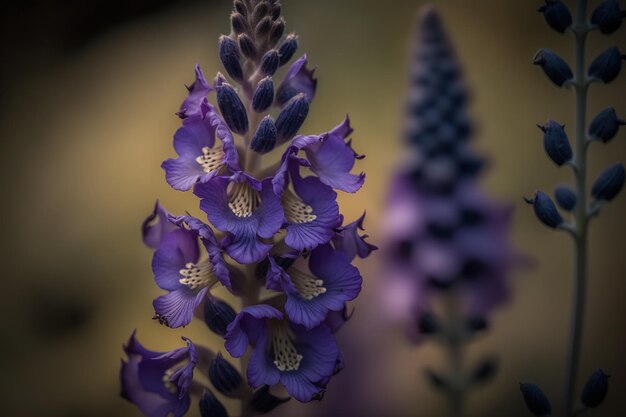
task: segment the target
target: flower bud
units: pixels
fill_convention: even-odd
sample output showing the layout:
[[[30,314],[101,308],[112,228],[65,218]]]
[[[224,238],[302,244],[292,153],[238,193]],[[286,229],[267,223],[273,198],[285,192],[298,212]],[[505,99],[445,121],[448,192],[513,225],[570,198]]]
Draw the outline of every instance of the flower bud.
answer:
[[[262,19],[258,23],[255,28],[255,35],[257,39],[261,39],[267,37],[271,29],[272,25],[272,21],[271,17],[267,16]]]
[[[560,0],[546,0],[546,4],[539,7],[537,11],[543,13],[545,20],[549,26],[560,33],[564,33],[567,28],[572,24],[572,18],[569,8]]]
[[[530,383],[520,383],[520,388],[523,395],[523,398],[528,409],[537,417],[549,416],[552,412],[552,408],[548,399],[541,389],[537,385]]]
[[[280,59],[278,51],[274,49],[271,49],[262,56],[260,66],[260,71],[263,75],[267,76],[271,76],[275,73],[279,66]]]
[[[268,14],[270,10],[270,6],[269,2],[265,1],[260,1],[254,8],[252,14],[252,22],[257,23],[262,19]]]
[[[276,146],[277,136],[277,130],[275,124],[270,116],[266,116],[260,123],[250,144],[250,148],[257,153],[264,154],[272,150]]]
[[[280,64],[281,66],[284,65],[292,58],[296,51],[298,46],[297,37],[295,34],[288,35],[279,48]]]
[[[280,17],[281,13],[282,12],[280,3],[277,3],[277,2],[272,5],[270,12],[271,15],[273,20],[277,20]]]
[[[250,37],[250,36],[244,33],[239,35],[238,38],[239,48],[243,56],[249,59],[255,59],[258,53],[254,42]]]
[[[243,135],[248,131],[248,119],[246,110],[242,102],[234,88],[226,82],[220,81],[216,87],[217,95],[217,103],[223,118],[227,125],[234,132]]]
[[[573,155],[572,149],[567,136],[564,130],[564,126],[552,120],[549,120],[544,126],[537,125],[544,134],[543,142],[545,151],[553,162],[560,166],[570,161]]]
[[[531,199],[524,199],[528,204],[532,204],[535,214],[540,221],[548,227],[555,228],[562,224],[563,220],[554,203],[548,195],[540,191],[536,191],[534,197]]]
[[[575,207],[577,203],[577,197],[576,193],[573,189],[568,186],[560,185],[555,188],[554,194],[556,201],[560,207],[567,211],[572,211]]]
[[[284,34],[285,26],[285,20],[281,17],[273,23],[269,35],[269,44],[272,46],[276,45],[276,44]]]
[[[612,33],[620,27],[625,14],[620,8],[619,2],[616,0],[606,0],[596,7],[596,9],[592,12],[591,19],[591,23],[597,27],[601,33],[608,34]]]
[[[617,47],[611,47],[606,50],[597,57],[590,65],[588,72],[589,77],[601,80],[605,83],[608,83],[614,80],[620,73],[622,64],[622,59],[626,59],[626,56],[621,54]]]
[[[479,383],[487,382],[490,379],[496,374],[498,367],[498,361],[494,358],[488,358],[481,361],[472,372],[471,376],[472,382]]]
[[[227,73],[234,79],[240,82],[243,80],[243,70],[239,60],[240,57],[237,42],[228,36],[221,36],[219,40],[219,57]]]
[[[533,59],[533,64],[541,66],[548,78],[558,86],[562,86],[567,81],[573,79],[573,74],[568,64],[560,57],[555,53],[548,49],[542,48],[535,55]]]
[[[243,0],[235,0],[234,3],[234,10],[239,13],[243,16],[247,16],[248,12],[247,8]]]
[[[429,312],[424,312],[419,315],[417,326],[418,324],[418,329],[420,333],[425,334],[432,334],[438,332],[439,328],[439,325],[437,320],[433,314]]]
[[[233,30],[236,34],[240,34],[249,31],[249,26],[246,18],[241,14],[234,11],[231,15],[231,25]]]
[[[275,396],[270,393],[270,388],[268,385],[264,385],[253,393],[252,397],[249,402],[248,406],[254,411],[260,414],[264,414],[268,413],[278,406],[290,400],[290,397],[285,398],[280,398]]]
[[[205,390],[202,395],[199,404],[200,413],[201,417],[228,417],[228,412],[222,404],[209,390]]]
[[[281,143],[293,137],[298,131],[304,122],[308,114],[309,104],[306,95],[302,93],[300,93],[287,102],[281,111],[275,123],[278,135],[278,138]]]
[[[626,125],[626,120],[618,118],[615,109],[612,107],[607,107],[599,113],[592,121],[587,132],[591,140],[600,140],[605,143],[609,142],[617,133],[621,125]]]
[[[208,297],[205,303],[204,310],[204,314],[205,322],[210,330],[223,337],[226,334],[228,325],[233,321],[236,316],[234,309],[230,305],[223,301],[214,297]]]
[[[607,394],[608,388],[608,380],[609,376],[604,373],[602,369],[598,369],[590,376],[585,385],[582,392],[581,399],[582,404],[587,407],[594,408],[601,404]]]
[[[242,378],[237,369],[222,357],[222,355],[219,351],[216,356],[212,361],[209,368],[209,378],[214,387],[221,393],[227,396],[231,396],[239,389],[242,384]]]
[[[623,164],[618,162],[611,165],[604,170],[596,179],[593,184],[591,192],[594,197],[599,200],[611,201],[620,191],[624,184],[625,178],[625,172]]]
[[[259,82],[253,95],[252,102],[252,106],[255,111],[261,113],[268,109],[271,105],[274,99],[274,85],[271,77],[266,77]]]

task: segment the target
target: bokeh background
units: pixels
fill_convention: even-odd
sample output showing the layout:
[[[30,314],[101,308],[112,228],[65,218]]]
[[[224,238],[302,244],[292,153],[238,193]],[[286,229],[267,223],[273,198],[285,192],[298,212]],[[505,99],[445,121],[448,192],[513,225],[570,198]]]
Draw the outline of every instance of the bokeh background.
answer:
[[[0,116],[2,205],[2,340],[0,344],[0,415],[11,417],[52,416],[138,416],[138,409],[118,397],[121,345],[135,327],[146,346],[165,349],[179,346],[179,334],[193,335],[194,341],[220,346],[198,322],[181,331],[169,331],[151,320],[151,300],[159,293],[150,273],[150,251],[143,247],[138,227],[157,197],[173,212],[198,211],[193,197],[170,190],[158,165],[173,154],[170,139],[179,122],[174,114],[185,94],[184,84],[192,81],[194,63],[200,63],[208,77],[220,69],[216,55],[217,37],[229,31],[230,0],[117,0],[88,2],[31,0],[4,5],[1,20]],[[502,359],[496,382],[474,392],[467,403],[469,416],[527,416],[517,385],[521,380],[539,383],[557,405],[560,396],[571,291],[571,241],[564,233],[553,233],[539,224],[521,198],[539,188],[550,191],[556,182],[571,180],[568,169],[558,170],[543,154],[540,131],[534,126],[550,117],[573,127],[573,93],[555,88],[530,61],[537,48],[548,47],[571,59],[571,40],[550,30],[535,9],[540,0],[435,0],[461,58],[473,93],[472,113],[479,127],[475,145],[491,158],[491,167],[482,183],[492,198],[516,205],[512,236],[516,248],[534,260],[534,267],[512,275],[515,295],[511,304],[494,315],[492,331],[471,347],[470,358],[494,352]],[[402,152],[398,135],[406,86],[408,35],[421,0],[326,0],[308,1],[282,0],[289,31],[297,31],[301,49],[318,68],[318,92],[302,132],[324,132],[349,112],[354,125],[354,148],[369,156],[357,166],[367,173],[366,185],[357,195],[340,195],[340,205],[350,221],[367,208],[366,228],[373,244],[382,242],[383,203],[394,162]],[[339,337],[346,350],[347,370],[331,382],[324,402],[306,405],[291,403],[273,415],[363,416],[439,416],[445,411],[443,397],[429,388],[421,375],[424,367],[443,361],[434,345],[413,348],[404,341],[402,331],[380,320],[377,292],[385,285],[385,272],[376,253],[366,261],[357,261],[364,275],[364,292],[355,304],[356,313]],[[618,416],[626,386],[626,318],[625,196],[619,196],[592,225],[588,298],[580,382],[598,366],[611,375],[609,397],[593,416]],[[625,115],[626,76],[612,84],[591,88],[590,116],[609,104]],[[626,139],[623,131],[609,146],[592,145],[590,167],[592,176],[610,162],[625,159]],[[624,28],[614,36],[590,35],[590,57],[614,43],[626,50]]]

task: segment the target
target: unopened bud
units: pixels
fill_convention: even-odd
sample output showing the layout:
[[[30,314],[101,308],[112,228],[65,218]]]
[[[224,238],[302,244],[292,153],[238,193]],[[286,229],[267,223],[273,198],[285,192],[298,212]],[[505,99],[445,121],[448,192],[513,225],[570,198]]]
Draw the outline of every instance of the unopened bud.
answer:
[[[280,59],[278,51],[275,49],[271,49],[263,55],[261,59],[260,68],[260,72],[265,76],[272,76],[277,70],[279,66]]]
[[[248,131],[248,119],[246,110],[242,102],[234,88],[225,82],[222,82],[216,86],[217,96],[217,103],[223,118],[226,123],[233,132],[243,135]]]
[[[268,385],[264,385],[253,393],[252,397],[249,402],[248,406],[254,411],[260,414],[264,414],[268,413],[274,409],[278,406],[290,400],[290,397],[285,398],[281,398],[277,397],[270,393],[270,388]]]
[[[237,34],[248,32],[250,28],[249,27],[247,20],[242,14],[235,12],[231,13],[231,24],[233,31]]]
[[[282,12],[280,3],[274,3],[271,8],[270,14],[271,14],[273,20],[277,20],[280,17],[281,13]]]
[[[563,86],[563,84],[573,78],[573,74],[568,64],[560,57],[555,53],[548,49],[543,48],[538,51],[533,59],[533,64],[541,66],[548,78],[558,86]]]
[[[537,125],[544,134],[543,141],[545,151],[553,162],[560,166],[570,161],[573,155],[572,149],[564,129],[564,126],[552,120],[550,120],[544,125]]]
[[[257,86],[253,95],[252,102],[252,106],[255,111],[259,113],[263,112],[270,107],[274,100],[274,86],[273,81],[271,77],[267,77],[258,82]]]
[[[538,8],[538,11],[543,14],[546,22],[555,30],[563,34],[567,28],[572,24],[572,18],[569,8],[560,0],[546,0],[546,4]]]
[[[200,413],[201,417],[228,417],[228,413],[223,405],[214,395],[211,391],[205,390],[202,395],[199,404]]]
[[[243,0],[235,0],[234,3],[234,10],[241,14],[243,16],[247,16],[248,12],[247,8]]]
[[[572,211],[575,207],[577,203],[577,196],[575,191],[571,187],[563,185],[555,187],[554,196],[557,203],[560,207],[567,211]]]
[[[261,39],[266,37],[269,33],[271,29],[273,23],[271,17],[267,16],[262,19],[258,23],[255,28],[255,35],[257,39]]]
[[[592,187],[591,194],[598,200],[602,200],[609,201],[616,197],[621,190],[624,184],[626,175],[623,164],[618,162],[611,165],[604,170],[597,178],[594,182]]]
[[[548,195],[541,191],[537,191],[532,199],[525,199],[526,202],[533,205],[534,212],[539,220],[548,227],[555,228],[562,224],[563,220],[554,203]]]
[[[254,41],[250,37],[250,36],[244,33],[239,35],[238,38],[239,48],[243,56],[249,59],[255,59],[257,55],[257,50]]]
[[[279,48],[280,62],[280,66],[284,65],[292,58],[296,51],[298,46],[297,37],[295,34],[288,35]]]
[[[234,79],[240,82],[243,80],[243,70],[240,61],[239,49],[236,41],[227,36],[221,36],[219,40],[219,57],[227,73]]]
[[[615,0],[606,0],[596,7],[596,8],[591,15],[591,23],[597,27],[601,33],[608,34],[612,33],[618,29],[621,26],[622,20],[625,16],[626,12],[620,9],[619,1]]]
[[[232,307],[224,301],[221,300],[214,297],[208,297],[205,303],[204,310],[204,314],[205,322],[210,330],[223,337],[227,332],[227,326],[236,318],[236,313]]]
[[[524,402],[529,410],[537,417],[549,416],[552,412],[552,408],[548,399],[541,389],[537,385],[530,383],[520,383],[520,389],[523,395]]]
[[[590,139],[595,140],[600,140],[605,143],[610,141],[617,134],[619,127],[626,124],[626,120],[618,118],[615,109],[612,107],[608,107],[601,111],[592,121],[589,127],[588,132]]]
[[[252,22],[257,23],[265,17],[267,16],[270,10],[270,6],[269,2],[265,1],[260,1],[254,8],[252,14]]]
[[[272,47],[278,42],[283,35],[285,30],[285,20],[281,17],[272,24],[269,35],[269,43]]]
[[[626,56],[621,54],[617,47],[611,47],[606,50],[597,57],[590,65],[588,73],[589,77],[601,80],[605,83],[608,83],[614,80],[620,73],[623,59],[626,59]]]
[[[304,122],[308,114],[309,104],[305,94],[302,93],[297,95],[287,102],[281,111],[276,121],[276,127],[278,135],[278,138],[281,143],[293,137],[298,131]]]
[[[581,399],[582,404],[587,407],[594,408],[601,404],[607,394],[608,388],[608,381],[609,375],[605,374],[602,369],[598,369],[590,376],[585,385],[582,392]]]
[[[266,116],[260,123],[250,144],[250,148],[257,153],[264,154],[272,150],[276,146],[277,138],[277,130],[271,116]]]
[[[212,361],[209,368],[209,378],[214,387],[220,392],[225,395],[230,396],[234,394],[239,389],[242,384],[242,378],[237,369],[226,360],[225,360],[219,351],[216,356]]]

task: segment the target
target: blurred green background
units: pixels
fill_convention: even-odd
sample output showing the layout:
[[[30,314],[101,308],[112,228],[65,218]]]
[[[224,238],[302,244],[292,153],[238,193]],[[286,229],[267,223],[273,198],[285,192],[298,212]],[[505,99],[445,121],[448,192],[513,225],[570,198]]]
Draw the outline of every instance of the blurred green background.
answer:
[[[139,225],[158,197],[172,212],[199,211],[193,196],[172,191],[165,182],[159,163],[174,154],[170,139],[180,121],[173,115],[185,95],[184,83],[192,82],[194,63],[200,63],[208,77],[221,69],[215,53],[219,34],[229,32],[229,0],[150,2],[25,2],[8,6],[2,19],[0,119],[3,234],[1,244],[4,269],[3,277],[0,409],[1,416],[138,416],[138,409],[119,398],[118,371],[122,344],[135,327],[146,346],[163,349],[179,346],[181,333],[218,347],[201,322],[180,331],[167,330],[151,320],[151,300],[160,293],[150,273],[151,252],[142,246]],[[572,39],[549,30],[535,9],[541,1],[435,0],[458,51],[473,93],[472,112],[479,127],[475,145],[493,161],[482,183],[494,199],[516,204],[512,236],[516,247],[535,261],[535,268],[519,271],[512,277],[515,293],[512,303],[494,316],[492,331],[471,347],[470,358],[493,352],[501,358],[501,369],[494,383],[473,392],[468,402],[468,416],[527,416],[518,387],[520,380],[539,383],[557,406],[560,397],[571,290],[571,242],[565,234],[554,233],[539,224],[521,198],[539,188],[549,192],[557,181],[571,181],[568,169],[558,169],[544,156],[537,124],[552,118],[573,127],[573,92],[555,88],[530,61],[537,48],[548,47],[572,61]],[[327,0],[308,1],[282,0],[289,31],[299,34],[300,48],[318,68],[318,92],[302,132],[317,133],[336,125],[348,111],[355,129],[355,149],[368,156],[356,166],[367,173],[366,185],[357,195],[340,195],[340,205],[350,221],[367,208],[366,228],[374,244],[382,241],[383,202],[395,160],[402,154],[399,137],[406,86],[408,35],[421,1]],[[377,291],[386,281],[377,254],[357,263],[364,275],[364,293],[355,304],[356,313],[339,337],[346,350],[347,370],[332,381],[324,402],[306,405],[291,403],[272,415],[362,416],[439,416],[445,411],[444,398],[429,388],[421,375],[424,366],[442,364],[442,358],[432,344],[417,349],[405,343],[401,330],[380,319]],[[626,259],[624,255],[626,198],[622,194],[592,223],[588,299],[580,382],[599,366],[611,375],[608,399],[592,416],[620,416],[620,399],[626,391],[625,329]],[[589,116],[610,104],[625,116],[626,76],[609,85],[591,88]],[[611,144],[591,146],[591,176],[610,162],[625,160],[626,138],[623,131]],[[624,28],[611,38],[594,33],[589,38],[590,57],[615,44],[626,50]]]

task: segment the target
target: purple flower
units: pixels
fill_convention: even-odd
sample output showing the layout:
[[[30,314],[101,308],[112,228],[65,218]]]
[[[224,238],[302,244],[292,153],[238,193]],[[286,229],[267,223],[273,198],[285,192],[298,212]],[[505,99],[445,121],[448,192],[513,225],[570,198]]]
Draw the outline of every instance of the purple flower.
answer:
[[[322,391],[329,378],[334,372],[340,354],[330,329],[324,324],[309,330],[283,319],[282,314],[274,308],[267,305],[257,305],[244,308],[230,325],[225,340],[225,346],[232,356],[239,357],[244,354],[249,344],[254,347],[247,370],[248,381],[253,388],[265,385],[283,384],[290,395],[299,401],[308,402]]]
[[[188,96],[183,102],[177,115],[182,119],[196,115],[201,115],[201,105],[207,96],[213,89],[206,80],[199,65],[196,65],[195,70],[196,77],[194,82],[191,86],[187,86]]]
[[[147,216],[147,217],[142,224],[142,235],[144,244],[150,248],[157,249],[164,235],[176,229],[175,225],[171,223],[168,219],[169,214],[165,208],[157,200],[151,214]]]
[[[285,305],[285,311],[291,322],[303,325],[308,329],[315,327],[324,321],[330,311],[343,311],[346,302],[355,299],[361,290],[362,278],[357,268],[350,264],[350,260],[344,252],[332,249],[329,244],[319,246],[313,250],[309,259],[309,271],[303,271],[294,264],[284,269],[271,257],[269,259],[270,265],[268,269],[266,286],[270,289],[285,292],[287,297]]]
[[[196,182],[207,182],[221,171],[224,166],[233,171],[239,170],[237,153],[232,135],[213,107],[204,98],[201,114],[190,116],[183,121],[183,126],[177,130],[174,136],[174,148],[179,156],[175,159],[169,159],[163,162],[162,167],[165,171],[167,183],[175,189],[182,191],[190,190]],[[216,138],[220,138],[221,144],[216,144]]]
[[[286,150],[282,157],[280,166],[273,180],[274,191],[279,194],[285,187],[290,164],[294,161],[303,166],[310,168],[319,178],[321,182],[335,189],[353,193],[359,190],[363,184],[365,179],[364,172],[358,175],[350,174],[356,160],[364,157],[356,153],[345,139],[353,132],[349,120],[347,116],[344,121],[330,131],[317,136],[297,136]],[[302,149],[305,153],[306,160],[297,155]]]
[[[193,379],[193,373],[197,360],[197,355],[195,347],[189,339],[183,337],[188,346],[163,353],[150,351],[144,348],[135,337],[134,331],[124,349],[128,359],[127,361],[122,360],[120,375],[121,383],[121,396],[131,402],[135,403],[144,415],[151,417],[183,416],[190,407],[190,396],[188,391]]]
[[[361,258],[365,258],[369,256],[371,252],[378,249],[378,247],[369,243],[364,239],[368,238],[368,234],[360,235],[359,230],[364,231],[363,223],[365,218],[365,211],[362,216],[353,222],[345,226],[339,228],[338,232],[333,239],[333,243],[336,249],[340,250],[347,254],[349,259],[352,260],[357,256]]]
[[[313,100],[315,93],[317,84],[317,80],[314,76],[315,69],[306,69],[307,59],[307,55],[305,54],[295,61],[290,67],[278,88],[276,94],[276,103],[282,107],[292,98],[301,93],[305,94],[306,97],[309,102]]]
[[[273,244],[269,241],[280,228],[283,223],[284,216],[280,201],[280,197],[273,193],[270,179],[266,179],[261,183],[242,173],[238,173],[231,178],[217,177],[210,182],[196,185],[194,192],[201,199],[200,208],[207,213],[208,218],[218,230],[229,233],[227,237],[222,241],[222,245],[227,253],[239,263],[246,264],[257,262],[266,257]]]
[[[196,219],[186,216],[175,218],[180,228],[165,235],[153,256],[152,267],[157,285],[168,293],[158,297],[153,301],[156,317],[161,323],[173,328],[187,325],[193,317],[194,311],[204,300],[209,290],[219,282],[230,288],[230,282],[229,273],[211,229]],[[198,241],[199,236],[209,256],[205,259],[201,259]],[[184,229],[184,225],[188,226],[190,230]]]

